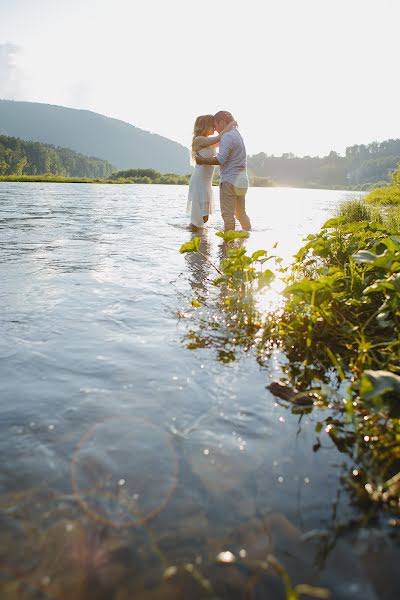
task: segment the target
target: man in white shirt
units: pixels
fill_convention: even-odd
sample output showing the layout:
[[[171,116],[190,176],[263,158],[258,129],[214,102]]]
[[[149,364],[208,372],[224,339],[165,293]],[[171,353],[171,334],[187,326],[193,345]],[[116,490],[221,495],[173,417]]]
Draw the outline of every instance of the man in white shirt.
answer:
[[[231,230],[235,230],[235,216],[239,221],[243,230],[249,231],[251,228],[251,223],[245,209],[245,198],[248,187],[247,166],[247,156],[245,146],[242,138],[237,128],[235,127],[228,132],[224,134],[221,138],[219,150],[216,157],[208,158],[204,158],[196,154],[196,162],[200,164],[219,165],[221,178],[220,191],[220,200],[221,212],[224,222],[225,231]],[[232,114],[226,111],[220,111],[214,115],[214,127],[219,134],[230,122],[234,120]]]

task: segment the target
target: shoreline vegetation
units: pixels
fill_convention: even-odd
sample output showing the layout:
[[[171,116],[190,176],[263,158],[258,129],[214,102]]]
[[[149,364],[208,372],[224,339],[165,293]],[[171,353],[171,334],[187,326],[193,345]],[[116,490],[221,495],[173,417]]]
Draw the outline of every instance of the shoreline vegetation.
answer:
[[[346,156],[343,157],[332,151],[327,157],[298,157],[290,153],[279,156],[260,154],[247,157],[250,187],[295,187],[313,189],[325,189],[359,191],[368,191],[379,186],[381,196],[390,197],[390,178],[400,161],[400,139],[346,148]],[[67,148],[0,135],[0,181],[15,182],[81,183],[102,184],[143,184],[188,185],[191,176],[189,162],[187,173],[162,172],[153,168],[132,168],[121,170],[106,160],[84,155]],[[219,185],[219,174],[217,170],[213,181],[214,185]]]
[[[106,178],[69,177],[50,174],[36,175],[0,175],[0,182],[11,182],[20,183],[24,182],[43,183],[63,183],[86,184],[150,184],[173,185],[189,185],[191,175],[162,174],[156,171],[149,175],[132,174],[131,176],[121,176],[118,172]],[[294,187],[310,189],[326,189],[350,191],[367,191],[371,190],[371,185],[326,186],[305,186],[279,185],[267,177],[259,177],[249,175],[249,183],[250,187]],[[130,169],[131,172],[154,171],[151,169]],[[214,186],[219,186],[219,180],[216,176],[213,181]],[[379,189],[386,190],[386,187]]]
[[[317,233],[307,236],[290,266],[283,268],[280,259],[262,249],[247,256],[244,239],[248,234],[229,232],[218,234],[225,240],[226,252],[213,282],[221,292],[216,302],[200,295],[192,300],[192,324],[185,338],[187,347],[192,350],[208,347],[216,348],[218,361],[227,362],[235,361],[237,352],[254,349],[260,365],[267,368],[271,360],[280,363],[281,377],[267,386],[271,393],[288,403],[296,413],[325,409],[315,429],[314,453],[319,450],[326,435],[340,452],[347,456],[347,467],[342,479],[361,512],[360,523],[365,524],[378,517],[381,508],[388,514],[390,527],[398,527],[400,511],[400,168],[393,174],[391,186],[371,191],[365,198],[344,201],[333,218],[328,220]],[[281,306],[262,313],[258,307],[257,296],[276,276],[284,283]],[[201,238],[195,238],[181,247],[180,252],[202,252]],[[202,318],[197,322],[194,312],[201,306]]]

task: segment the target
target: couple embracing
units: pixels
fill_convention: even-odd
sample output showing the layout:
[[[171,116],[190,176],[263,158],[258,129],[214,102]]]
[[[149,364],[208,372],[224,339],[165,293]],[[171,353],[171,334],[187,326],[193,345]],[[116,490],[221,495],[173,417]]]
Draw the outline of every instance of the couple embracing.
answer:
[[[232,114],[226,111],[220,111],[214,115],[205,115],[197,117],[194,127],[192,145],[192,157],[196,164],[190,181],[188,199],[187,211],[191,216],[191,224],[196,228],[202,228],[208,220],[209,214],[214,213],[212,183],[215,165],[220,166],[220,205],[225,231],[235,230],[235,216],[238,220],[243,230],[248,231],[252,228],[245,209],[245,198],[248,186],[246,149],[242,138]],[[215,149],[219,146],[218,153]],[[214,136],[216,130],[218,135]]]

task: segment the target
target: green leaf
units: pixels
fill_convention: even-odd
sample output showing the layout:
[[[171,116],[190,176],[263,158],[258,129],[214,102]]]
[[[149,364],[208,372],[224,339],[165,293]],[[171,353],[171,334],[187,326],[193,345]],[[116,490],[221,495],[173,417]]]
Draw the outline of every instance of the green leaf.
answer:
[[[195,298],[193,298],[191,302],[193,308],[197,308],[203,306],[202,303],[201,303]]]
[[[370,231],[387,231],[387,227],[379,222],[374,221],[369,224]]]
[[[270,269],[264,271],[258,275],[258,288],[260,289],[268,285],[275,279],[275,275]]]
[[[372,266],[379,267],[390,270],[393,262],[394,254],[390,252],[385,251],[384,253],[377,255],[371,252],[362,250],[352,255],[352,257],[355,262],[368,264]]]
[[[400,376],[388,371],[380,370],[375,371],[371,370],[367,370],[361,375],[360,392],[360,396],[367,401],[380,397],[388,392],[394,392],[400,395]]]
[[[263,264],[269,260],[270,260],[275,257],[272,254],[271,256],[267,256],[259,259],[258,262],[261,264]],[[282,259],[277,259],[276,262],[277,262]]]
[[[242,247],[241,248],[229,250],[228,255],[229,258],[239,258],[245,255],[246,251],[246,249]]]
[[[268,255],[266,254],[268,253],[264,250],[257,250],[259,251],[255,251],[251,256],[252,261],[255,261],[259,259],[260,257]]]
[[[182,245],[180,249],[180,253],[193,252],[199,252],[200,245],[201,239],[200,237],[197,237],[192,240]]]
[[[326,287],[317,281],[309,280],[304,280],[299,282],[298,282],[287,287],[283,290],[282,294],[287,295],[293,294],[298,295],[310,295],[318,289]]]
[[[237,232],[233,230],[228,230],[230,231],[216,233],[217,236],[222,238],[224,241],[228,243],[236,239],[241,239],[250,237],[248,232]]]
[[[357,222],[352,222],[345,225],[343,229],[343,231],[347,233],[352,232],[359,232],[359,231],[367,229],[369,226],[369,222],[367,221],[355,221]]]
[[[213,285],[215,286],[219,286],[221,283],[225,283],[227,281],[226,277],[219,277],[213,281]]]
[[[400,240],[397,238],[393,236],[382,239],[380,239],[377,245],[377,246],[384,245],[389,251],[393,252],[397,252],[400,248]]]
[[[360,263],[373,264],[378,257],[377,255],[371,252],[363,250],[360,251],[352,255],[353,260],[358,263]]]
[[[344,217],[339,217],[341,218],[332,218],[327,221],[323,224],[322,229],[332,228],[336,228],[339,225],[344,223],[345,221]]]

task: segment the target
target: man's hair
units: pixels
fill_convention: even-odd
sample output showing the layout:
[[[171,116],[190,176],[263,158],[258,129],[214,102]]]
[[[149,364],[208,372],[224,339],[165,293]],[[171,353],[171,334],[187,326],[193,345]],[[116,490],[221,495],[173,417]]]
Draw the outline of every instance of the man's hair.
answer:
[[[214,121],[218,122],[222,120],[226,122],[227,124],[234,120],[234,118],[230,112],[226,111],[218,111],[214,116]]]

